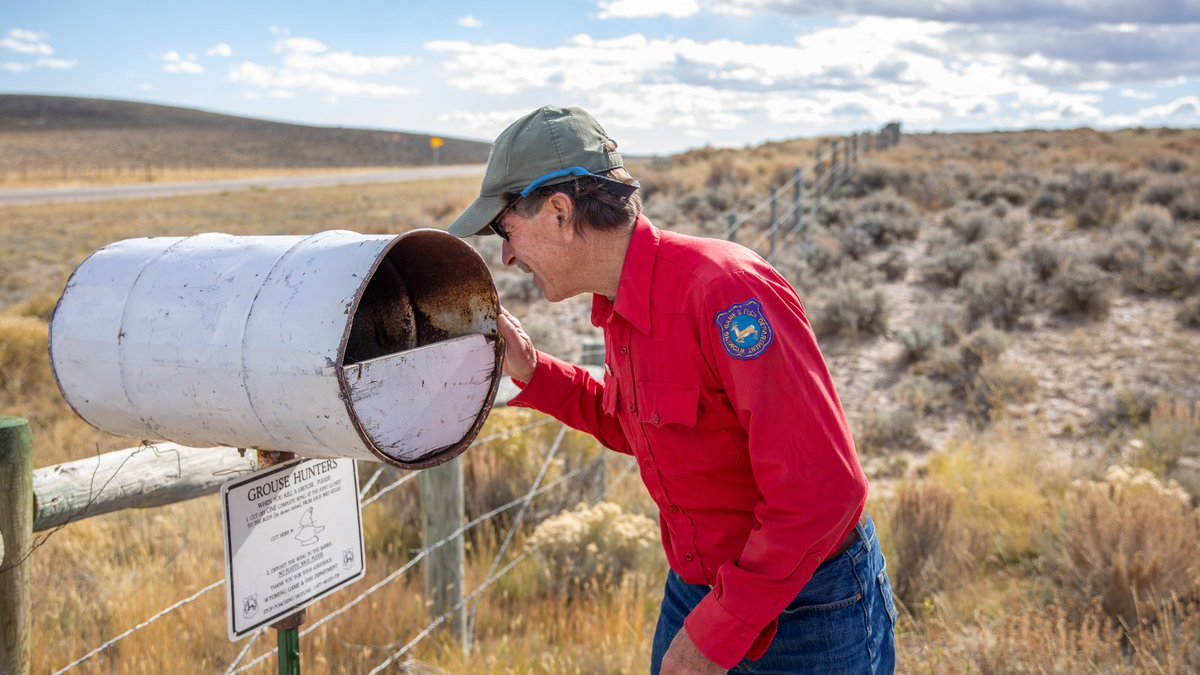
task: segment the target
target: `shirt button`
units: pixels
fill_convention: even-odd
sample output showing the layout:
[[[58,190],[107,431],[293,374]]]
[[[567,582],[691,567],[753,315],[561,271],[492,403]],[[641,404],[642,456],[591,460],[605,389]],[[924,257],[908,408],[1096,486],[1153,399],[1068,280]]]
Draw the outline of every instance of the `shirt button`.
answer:
[[[631,402],[628,406],[628,409],[631,413],[636,411],[635,405]]]
[[[657,425],[660,424],[660,416],[656,413],[653,417],[653,423]]]
[[[628,355],[628,348],[624,346],[621,346],[619,350],[620,354],[624,356],[624,355]]]
[[[670,505],[668,510],[671,512],[678,512],[679,508],[675,505]]]
[[[689,562],[693,561],[694,557],[694,555],[690,553],[689,553],[684,556],[685,560]]]

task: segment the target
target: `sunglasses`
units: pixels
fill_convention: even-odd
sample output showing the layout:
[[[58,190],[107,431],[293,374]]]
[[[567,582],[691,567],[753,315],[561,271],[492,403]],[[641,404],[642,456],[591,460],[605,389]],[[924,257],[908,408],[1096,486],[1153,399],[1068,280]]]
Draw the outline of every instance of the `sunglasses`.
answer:
[[[493,220],[487,223],[492,232],[505,241],[510,241],[510,235],[504,228],[502,224],[502,219],[515,203],[516,199],[507,204]]]

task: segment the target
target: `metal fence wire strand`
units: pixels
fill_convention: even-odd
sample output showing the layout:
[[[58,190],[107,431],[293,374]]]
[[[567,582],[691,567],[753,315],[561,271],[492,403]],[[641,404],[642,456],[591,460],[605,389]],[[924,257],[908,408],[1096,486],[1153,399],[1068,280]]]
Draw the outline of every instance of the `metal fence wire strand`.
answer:
[[[222,579],[198,591],[192,595],[162,610],[145,621],[129,629],[99,646],[92,651],[55,672],[55,675],[68,671],[78,666],[127,637],[145,628],[161,618],[172,612],[197,600],[208,593],[224,585],[225,581]]]
[[[512,560],[499,570],[491,571],[484,582],[445,613],[436,618],[410,641],[389,657],[370,671],[370,675],[378,673],[404,655],[430,634],[463,606],[476,600],[479,596],[520,563],[531,556],[532,551],[525,551]],[[630,475],[637,466],[636,461],[631,458],[622,472],[613,483],[614,487],[618,485]],[[604,498],[602,497],[591,502],[592,507]],[[596,463],[595,459],[585,467]]]
[[[410,560],[343,606],[302,630],[299,635],[302,638],[320,627],[345,613],[364,600],[400,577],[432,552],[444,546],[480,524],[524,503],[526,497],[520,497],[477,517],[451,533],[441,540],[421,550]],[[594,460],[560,477],[534,492],[534,496],[538,496],[587,471],[593,469],[598,462]],[[279,648],[275,647],[234,672],[240,673],[250,669],[276,653]]]
[[[490,577],[499,565],[511,542],[515,533],[523,522],[535,493],[540,486],[549,467],[557,454],[568,429],[566,425],[562,425],[550,449],[547,453],[517,515],[515,516],[497,553],[488,571],[486,576]],[[469,617],[467,621],[467,634],[471,634],[475,615],[478,605],[474,604],[471,608]]]

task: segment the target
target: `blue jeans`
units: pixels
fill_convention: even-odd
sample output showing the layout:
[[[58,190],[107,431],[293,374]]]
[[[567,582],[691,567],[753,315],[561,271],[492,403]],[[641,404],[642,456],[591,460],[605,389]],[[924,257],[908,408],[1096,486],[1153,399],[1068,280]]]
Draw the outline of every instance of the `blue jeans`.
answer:
[[[883,558],[871,519],[856,527],[860,539],[844,552],[820,565],[810,580],[779,617],[778,632],[766,653],[757,661],[744,660],[730,673],[778,674],[791,673],[893,673],[895,668],[894,627],[896,612]],[[708,586],[686,584],[673,570],[668,575],[652,650],[651,674],[657,675],[668,647],[690,612],[710,591]]]

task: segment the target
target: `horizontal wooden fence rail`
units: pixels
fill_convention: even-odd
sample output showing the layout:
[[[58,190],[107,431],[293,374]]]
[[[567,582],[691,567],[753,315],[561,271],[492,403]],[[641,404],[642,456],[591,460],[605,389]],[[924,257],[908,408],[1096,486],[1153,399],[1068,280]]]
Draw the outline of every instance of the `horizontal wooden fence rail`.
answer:
[[[219,492],[222,484],[238,476],[257,470],[256,454],[230,447],[192,448],[172,443],[146,443],[139,446],[39,469],[33,471],[33,532],[38,532],[99,515],[129,508],[149,508],[163,506]],[[501,407],[517,395],[519,389],[506,377],[501,383],[493,406]],[[602,367],[584,366],[595,378],[603,378]]]

